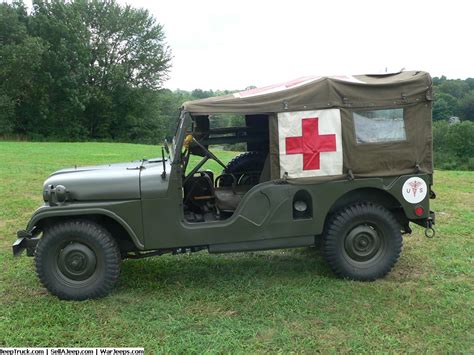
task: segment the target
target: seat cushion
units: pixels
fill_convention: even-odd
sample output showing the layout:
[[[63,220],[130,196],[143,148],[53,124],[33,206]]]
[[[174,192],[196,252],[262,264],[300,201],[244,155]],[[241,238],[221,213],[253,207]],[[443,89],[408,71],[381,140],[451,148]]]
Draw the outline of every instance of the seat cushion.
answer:
[[[239,185],[234,188],[230,187],[221,187],[215,188],[214,193],[216,201],[216,205],[219,210],[224,211],[233,211],[236,209],[242,198],[251,188],[253,186],[247,185]]]

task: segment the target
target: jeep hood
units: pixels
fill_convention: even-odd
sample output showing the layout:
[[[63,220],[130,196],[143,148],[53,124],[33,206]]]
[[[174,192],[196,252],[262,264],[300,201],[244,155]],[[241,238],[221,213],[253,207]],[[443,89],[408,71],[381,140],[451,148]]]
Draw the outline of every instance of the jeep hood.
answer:
[[[140,186],[139,182],[141,170],[145,161],[133,161],[133,162],[104,165],[68,168],[59,170],[50,175],[48,179],[44,182],[43,190],[60,185],[66,188],[68,195],[68,200],[79,201],[110,200],[140,199]]]

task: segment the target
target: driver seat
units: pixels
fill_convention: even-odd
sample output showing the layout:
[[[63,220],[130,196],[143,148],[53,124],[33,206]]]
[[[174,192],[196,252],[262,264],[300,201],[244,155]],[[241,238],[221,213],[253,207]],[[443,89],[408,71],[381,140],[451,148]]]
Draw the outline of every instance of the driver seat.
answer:
[[[217,209],[224,212],[234,212],[245,194],[254,186],[252,185],[237,185],[235,186],[216,187],[214,190],[214,193],[216,204]],[[259,183],[265,182],[270,180],[270,160],[268,154],[265,160],[262,171],[259,177]]]

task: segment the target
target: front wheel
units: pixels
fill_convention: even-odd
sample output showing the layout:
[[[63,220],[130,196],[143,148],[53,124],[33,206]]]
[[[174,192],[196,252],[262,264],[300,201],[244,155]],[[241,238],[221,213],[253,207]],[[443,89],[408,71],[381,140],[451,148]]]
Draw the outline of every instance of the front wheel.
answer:
[[[328,223],[323,238],[323,255],[334,273],[340,277],[363,281],[371,281],[385,276],[392,268],[400,255],[402,244],[401,228],[391,212],[379,205],[371,203],[358,203],[345,208],[334,215]]]
[[[121,257],[119,249],[115,241],[107,230],[98,224],[85,220],[73,220],[53,225],[45,230],[43,236],[39,242],[35,253],[36,270],[39,278],[43,285],[53,294],[61,299],[70,300],[80,300],[103,297],[113,289],[119,277]]]

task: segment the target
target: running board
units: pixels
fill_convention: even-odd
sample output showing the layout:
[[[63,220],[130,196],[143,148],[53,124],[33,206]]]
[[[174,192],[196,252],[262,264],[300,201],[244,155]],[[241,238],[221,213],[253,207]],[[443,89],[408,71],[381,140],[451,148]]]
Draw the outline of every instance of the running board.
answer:
[[[209,245],[209,253],[241,252],[242,251],[253,251],[275,249],[279,249],[311,246],[315,244],[315,236],[301,236],[299,237],[293,237],[273,239],[262,240],[241,242],[236,243],[232,243]]]

